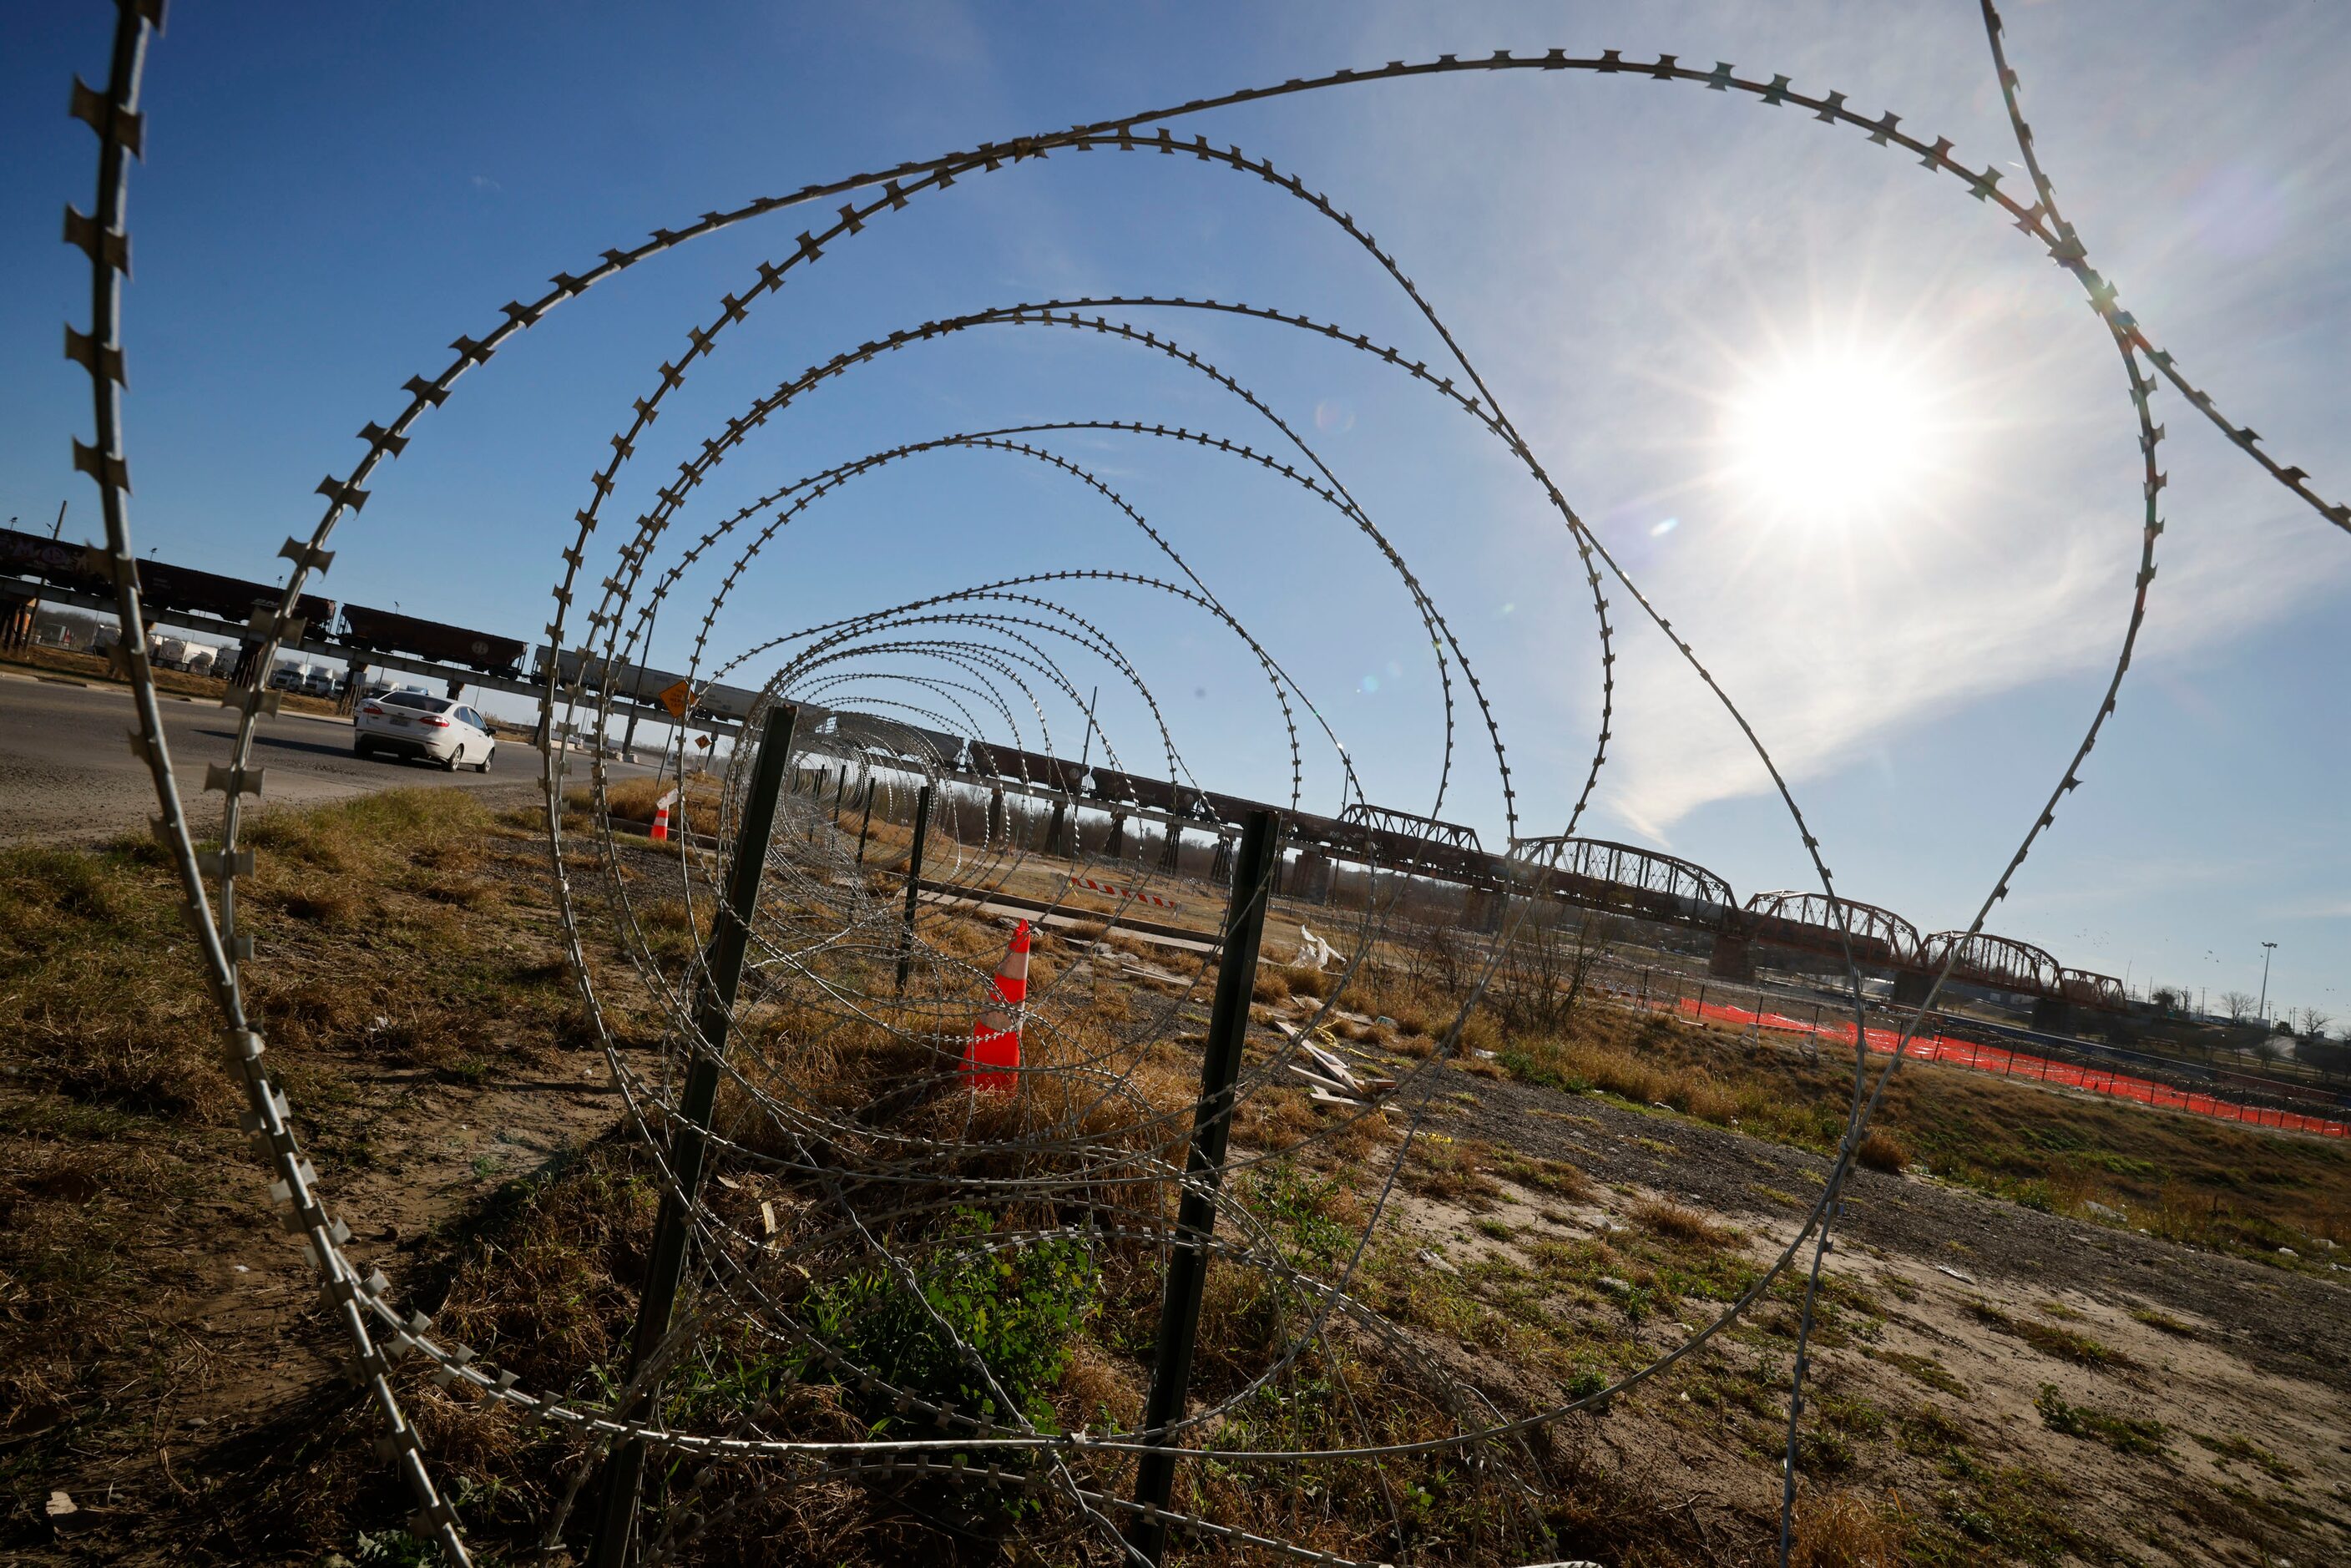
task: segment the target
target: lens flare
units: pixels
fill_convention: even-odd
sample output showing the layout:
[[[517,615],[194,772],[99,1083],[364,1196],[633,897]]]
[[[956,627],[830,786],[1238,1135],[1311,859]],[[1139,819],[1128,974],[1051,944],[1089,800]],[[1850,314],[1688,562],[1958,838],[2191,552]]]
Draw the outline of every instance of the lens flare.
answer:
[[[1791,362],[1757,379],[1730,404],[1728,434],[1732,455],[1731,483],[1743,496],[1782,519],[1841,523],[1876,521],[1900,506],[1927,479],[1933,457],[1933,413],[1921,376],[1888,358],[1854,353],[1822,353]]]

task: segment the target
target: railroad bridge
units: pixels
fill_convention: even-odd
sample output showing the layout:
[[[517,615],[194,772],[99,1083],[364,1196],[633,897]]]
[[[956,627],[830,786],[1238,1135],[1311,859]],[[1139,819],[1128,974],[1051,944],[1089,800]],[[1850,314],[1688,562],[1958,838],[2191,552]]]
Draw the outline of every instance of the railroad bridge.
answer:
[[[1988,933],[1922,932],[1898,913],[1872,904],[1800,890],[1767,891],[1740,903],[1725,879],[1696,862],[1656,850],[1592,838],[1559,835],[1515,839],[1505,854],[1485,850],[1475,828],[1358,800],[1334,818],[1285,810],[1285,857],[1279,875],[1286,894],[1312,903],[1328,898],[1339,866],[1416,877],[1466,888],[1468,925],[1496,929],[1504,895],[1529,896],[1702,932],[1712,939],[1711,970],[1728,978],[1752,978],[1759,950],[1834,960],[1893,981],[1895,1000],[1917,1005],[1949,961],[1948,981],[2030,1000],[2036,1026],[2063,1029],[2075,1009],[2121,1012],[2127,1005],[2121,981],[2064,965],[2037,946]],[[1217,835],[1217,877],[1228,873],[1231,837],[1259,801],[1005,747],[974,743],[965,781],[998,792],[1011,785],[1057,800],[1048,845],[1066,848],[1062,814],[1080,806],[1108,813],[1113,822],[1104,852],[1119,854],[1126,819],[1137,815],[1168,824],[1163,864],[1172,870],[1178,835],[1187,828]]]

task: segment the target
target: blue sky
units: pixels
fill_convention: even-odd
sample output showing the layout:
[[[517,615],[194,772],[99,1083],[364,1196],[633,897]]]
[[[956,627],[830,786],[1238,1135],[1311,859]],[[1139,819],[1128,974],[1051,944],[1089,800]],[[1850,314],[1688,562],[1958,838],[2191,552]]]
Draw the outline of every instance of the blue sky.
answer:
[[[1737,698],[1795,784],[1842,889],[1937,928],[1965,924],[2072,751],[2120,640],[2137,559],[2136,434],[2116,357],[2074,286],[1963,190],[1852,135],[1734,95],[1571,73],[1375,84],[1223,112],[1186,126],[1293,171],[1380,237],[1453,329],[1563,491]],[[1438,53],[1665,51],[1840,89],[1981,162],[2014,158],[1971,5],[1234,7],[177,7],[150,64],[150,157],[134,173],[128,343],[133,522],[142,547],[261,578],[407,379],[609,246],[817,179],[1240,86]],[[1991,923],[2089,969],[2252,990],[2264,937],[2280,942],[2272,993],[2351,1019],[2351,862],[2337,802],[2351,752],[2351,540],[2276,489],[2168,393],[2168,530],[2139,660],[2077,793]],[[2095,258],[2189,372],[2335,498],[2351,491],[2341,368],[2351,334],[2351,199],[2339,96],[2351,16],[2333,7],[2116,4],[2016,6],[2008,34],[2043,156]],[[958,183],[793,277],[671,401],[612,504],[632,517],[709,430],[789,374],[892,328],[990,306],[1083,294],[1242,298],[1338,321],[1433,362],[1441,346],[1358,249],[1283,193],[1185,158],[1071,154]],[[464,382],[340,533],[329,594],[534,636],[590,476],[662,362],[815,215],[787,212],[682,247],[570,303]],[[1130,311],[1249,384],[1313,441],[1447,616],[1498,711],[1526,832],[1557,831],[1575,796],[1597,727],[1596,638],[1563,528],[1491,438],[1424,389],[1292,329],[1195,312]],[[1427,641],[1392,573],[1328,508],[1231,460],[1139,438],[1076,434],[1047,443],[1125,495],[1308,689],[1380,801],[1427,810],[1444,742]],[[728,654],[797,626],[1033,570],[1169,564],[1068,475],[1004,455],[946,452],[899,465],[820,502],[761,554],[713,630]],[[888,356],[759,432],[684,514],[693,531],[788,479],[904,441],[1038,421],[1141,417],[1274,446],[1270,428],[1232,396],[1139,349],[1050,329],[993,327]],[[104,11],[57,7],[19,19],[0,70],[1,515],[91,527],[92,494],[67,465],[88,405],[58,328],[87,307],[58,210],[89,200],[90,139],[62,113],[69,75],[104,68]],[[1793,831],[1734,728],[1617,591],[1617,706],[1589,833],[1667,845],[1750,891],[1807,882]],[[1286,743],[1255,665],[1206,616],[1152,594],[1094,584],[1062,593],[1143,670],[1193,771],[1242,793],[1286,789]],[[1883,490],[1831,517],[1755,483],[1753,426],[1802,405],[1824,364],[1860,416],[1886,418],[1907,455]],[[1496,768],[1465,713],[1443,813],[1503,836]],[[1103,727],[1138,768],[1152,728],[1141,700],[1106,688]],[[1308,758],[1309,808],[1330,810],[1339,779],[1327,749]],[[655,662],[684,663],[688,628],[664,624]],[[1062,704],[1048,716],[1072,750],[1082,724]]]

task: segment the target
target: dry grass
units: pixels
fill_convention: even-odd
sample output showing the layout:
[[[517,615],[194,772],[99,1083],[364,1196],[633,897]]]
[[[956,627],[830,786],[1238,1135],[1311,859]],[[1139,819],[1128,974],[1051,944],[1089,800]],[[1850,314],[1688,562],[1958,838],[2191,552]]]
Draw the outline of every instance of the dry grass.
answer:
[[[47,648],[34,648],[11,652],[5,662],[110,685],[122,685],[107,655]],[[154,684],[159,692],[193,696],[216,702],[229,690],[225,677],[158,668],[152,670]],[[325,716],[334,715],[338,708],[332,700],[295,693],[278,693],[282,711]]]
[[[588,1368],[607,1363],[620,1348],[619,1330],[632,1316],[658,1192],[630,1142],[609,1140],[592,1146],[559,1175],[534,1181],[504,1200],[493,1240],[475,1250],[455,1270],[441,1314],[453,1334],[539,1387],[564,1386]]]
[[[1663,1064],[1604,1040],[1585,1038],[1539,1038],[1507,1041],[1500,1053],[1502,1064],[1519,1077],[1574,1092],[1594,1090],[1642,1104],[1661,1104],[1712,1124],[1727,1125],[1762,1110],[1719,1082],[1706,1068],[1690,1064]]]
[[[1892,1173],[1917,1166],[2028,1207],[2082,1217],[2094,1200],[2124,1212],[2130,1223],[2184,1244],[2248,1255],[2276,1265],[2280,1245],[2308,1256],[2325,1239],[2351,1246],[2351,1149],[2342,1141],[2281,1135],[2093,1097],[2053,1094],[2032,1083],[1912,1061],[1894,1080],[1858,1155],[1862,1164]],[[1825,1047],[1815,1061],[1779,1045],[1740,1046],[1728,1032],[1693,1027],[1663,1015],[1585,1007],[1562,1035],[1508,1039],[1497,1059],[1515,1078],[1574,1092],[1599,1092],[1641,1105],[1663,1104],[1698,1119],[1818,1152],[1832,1152],[1843,1135],[1852,1084],[1852,1058]]]
[[[1840,1490],[1805,1497],[1799,1502],[1790,1560],[1794,1568],[1902,1568],[1906,1562],[1904,1516],[1898,1497],[1890,1492],[1881,1500],[1855,1491]]]
[[[152,1471],[152,1412],[238,1370],[218,1361],[220,1333],[192,1337],[196,1314],[217,1311],[226,1253],[286,1244],[269,1225],[235,1121],[236,1094],[216,1052],[220,1019],[199,975],[172,875],[151,841],[125,840],[100,851],[0,850],[0,1424],[19,1511],[31,1479],[103,1470],[130,1489]],[[396,1119],[402,1066],[464,1082],[555,1049],[581,1030],[578,1000],[528,891],[537,859],[468,794],[426,789],[257,817],[249,834],[257,871],[240,882],[240,924],[265,959],[246,969],[246,1005],[269,1044],[266,1063],[294,1097],[307,1149],[329,1172],[368,1163],[375,1130]],[[196,1482],[273,1500],[273,1541],[301,1561],[316,1561],[347,1503],[375,1485],[363,1415],[328,1418],[316,1406],[269,1458]],[[269,1375],[298,1368],[312,1321],[291,1315]],[[340,1451],[345,1436],[352,1458],[329,1457],[334,1491],[322,1494],[318,1445]]]
[[[682,789],[674,774],[662,777],[633,777],[610,782],[605,792],[606,810],[616,825],[650,826],[660,797]],[[671,825],[673,831],[683,831],[688,827],[716,823],[722,787],[716,775],[695,773],[683,785],[680,799],[672,804]],[[586,811],[593,805],[591,792],[583,789],[571,791],[566,801],[575,810]]]
[[[297,1071],[434,1058],[445,1076],[544,1046],[569,990],[542,943],[507,950],[529,909],[498,875],[498,830],[468,806],[399,802],[274,828],[251,905],[263,941],[280,943],[256,992]],[[895,1242],[911,1256],[975,1176],[1051,1182],[1144,1150],[1177,1161],[1197,1074],[1196,1043],[1123,1021],[1164,1001],[1114,977],[1071,989],[1030,1031],[1020,1092],[973,1099],[955,1072],[955,1036],[970,998],[920,998],[866,1015],[823,1011],[803,992],[749,1014],[741,1063],[789,1062],[762,1086],[839,1120],[827,1158],[843,1171],[900,1160],[912,1144],[970,1150],[893,1195]],[[1237,1448],[1311,1448],[1432,1437],[1454,1427],[1426,1375],[1444,1357],[1479,1356],[1479,1387],[1511,1414],[1612,1358],[1629,1357],[1681,1295],[1723,1300],[1749,1267],[1728,1228],[1673,1203],[1635,1203],[1630,1230],[1571,1245],[1511,1238],[1543,1272],[1513,1283],[1506,1259],[1441,1271],[1378,1237],[1357,1285],[1406,1335],[1402,1351],[1337,1333],[1221,1418],[1212,1440]],[[1437,1462],[1186,1466],[1183,1498],[1225,1522],[1355,1557],[1498,1563],[1581,1556],[1656,1565],[1762,1556],[1766,1521],[1743,1514],[1710,1539],[1634,1468],[1589,1459],[1574,1427],[1535,1432],[1544,1514],[1532,1520],[1502,1480]],[[124,1130],[201,1145],[139,1096],[216,1080],[202,1031],[163,1011],[138,1023],[165,1069],[93,1079],[113,1088],[44,1113],[86,1119],[0,1197],[0,1395],[20,1414],[89,1407],[79,1369],[129,1343],[104,1316],[80,1318],[114,1340],[44,1359],[14,1315],[26,1299],[47,1303],[50,1339],[68,1343],[64,1303],[101,1302],[140,1264],[125,1244],[79,1245],[72,1276],[32,1272],[61,1239],[137,1236],[136,1216],[170,1206],[178,1166],[133,1170]],[[652,1197],[625,1143],[612,1142],[479,1209],[442,1272],[447,1330],[538,1387],[584,1387],[610,1370],[630,1318]],[[1805,1141],[1842,1129],[1836,1066],[1786,1071],[1698,1031],[1594,1012],[1566,1039],[1523,1041],[1471,1031],[1502,1053],[1489,1068]],[[172,939],[154,867],[127,851],[66,872],[0,858],[0,1024],[47,1028],[22,998],[54,988],[89,1027],[185,989],[174,959],[74,990],[67,956]],[[924,1518],[949,1511],[949,1494],[825,1481],[784,1497],[757,1469],[720,1469],[712,1492],[745,1500],[692,1550],[702,1561],[868,1567],[962,1552]],[[1325,1270],[1364,1216],[1351,1186],[1383,1119],[1334,1128],[1295,1092],[1256,1094],[1242,1107],[1235,1140],[1251,1152],[1301,1148],[1237,1180],[1235,1197],[1301,1270]],[[520,1543],[574,1449],[425,1386],[404,1366],[410,1410],[493,1552]],[[1063,1426],[1130,1426],[1140,1416],[1161,1280],[1157,1250],[1123,1238],[1100,1244],[1101,1314],[1073,1339],[1047,1396]],[[253,1487],[319,1556],[334,1531],[398,1517],[401,1503],[366,1456],[367,1413],[349,1406],[321,1421]],[[703,1369],[674,1388],[697,1427],[750,1422],[817,1438],[864,1437],[864,1421],[841,1389],[770,1381],[772,1348],[720,1338]],[[1196,1394],[1212,1401],[1252,1380],[1302,1326],[1307,1298],[1220,1260],[1209,1269]],[[855,1264],[847,1243],[810,1244],[837,1216],[823,1190],[786,1169],[740,1161],[710,1194],[723,1218],[756,1234],[770,1204],[798,1265],[762,1281],[783,1300]],[[1423,1136],[1406,1167],[1413,1188],[1475,1209],[1500,1194],[1499,1178],[1568,1198],[1596,1196],[1574,1167]],[[1898,1563],[1910,1521],[1869,1492],[1808,1495],[1798,1521],[1796,1562],[1826,1568]],[[997,1227],[1165,1219],[1166,1193],[1106,1178],[1002,1201]],[[1397,1051],[1431,1051],[1456,1011],[1439,999],[1368,987],[1346,1004],[1397,1019]],[[985,973],[1007,935],[987,920],[926,919],[925,936]],[[754,1152],[804,1158],[730,1081],[719,1122]],[[1033,1561],[1085,1561],[1082,1532],[1047,1504],[1019,1526]],[[682,951],[703,935],[649,886],[645,919]],[[2068,1331],[1992,1312],[1985,1326],[2028,1339]],[[1313,995],[1322,977],[1270,969],[1284,996]],[[12,873],[62,894],[27,909]],[[1060,943],[1038,943],[1040,989]],[[452,1041],[447,1019],[488,1020]],[[1894,1114],[1917,1113],[1898,1082]],[[929,1044],[895,1030],[944,1031]]]
[[[1301,966],[1288,966],[1278,971],[1288,995],[1307,997],[1319,1000],[1328,998],[1339,987],[1340,976]]]
[[[1668,1202],[1644,1199],[1631,1207],[1629,1217],[1635,1224],[1650,1232],[1690,1245],[1714,1249],[1729,1246],[1737,1239],[1736,1232],[1696,1210]]]

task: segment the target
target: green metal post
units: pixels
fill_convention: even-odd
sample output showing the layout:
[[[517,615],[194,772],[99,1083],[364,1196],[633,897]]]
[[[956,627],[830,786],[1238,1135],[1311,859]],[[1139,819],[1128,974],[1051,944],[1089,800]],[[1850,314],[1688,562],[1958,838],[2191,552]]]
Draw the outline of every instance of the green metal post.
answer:
[[[736,845],[726,902],[715,921],[696,1009],[694,1050],[671,1134],[670,1163],[676,1187],[663,1199],[632,1344],[630,1375],[652,1360],[666,1334],[683,1275],[690,1207],[698,1188],[716,1092],[796,717],[796,709],[779,704],[768,711]],[[632,1439],[616,1449],[609,1464],[598,1531],[588,1560],[590,1568],[626,1568],[633,1555],[634,1525],[644,1464],[643,1445]],[[656,1388],[648,1386],[635,1409],[653,1404]]]
[[[1209,1031],[1205,1043],[1201,1085],[1164,1296],[1155,1371],[1140,1436],[1155,1449],[1168,1441],[1167,1428],[1184,1415],[1207,1262],[1207,1240],[1212,1234],[1259,956],[1280,831],[1280,813],[1257,809],[1246,821],[1235,866]],[[1175,1457],[1146,1450],[1139,1458],[1135,1500],[1146,1508],[1165,1511],[1171,1498]],[[1156,1568],[1166,1548],[1166,1522],[1154,1514],[1142,1514],[1130,1526],[1129,1542]]]
[[[903,996],[910,973],[924,852],[933,798],[933,786],[927,782],[918,790],[906,883],[905,907],[896,973],[896,991]]]

